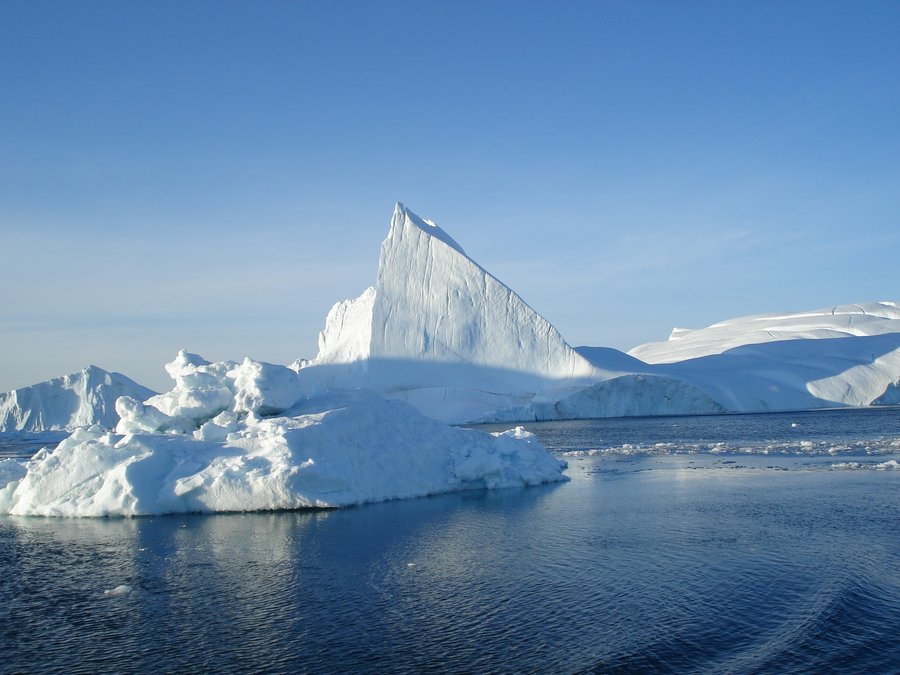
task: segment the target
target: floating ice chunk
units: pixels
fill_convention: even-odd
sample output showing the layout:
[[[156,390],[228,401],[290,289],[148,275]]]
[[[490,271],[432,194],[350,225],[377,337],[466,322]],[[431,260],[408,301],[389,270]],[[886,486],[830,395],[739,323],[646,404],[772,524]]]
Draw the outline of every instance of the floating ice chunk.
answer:
[[[882,471],[887,471],[900,470],[900,463],[895,458],[884,462],[874,463],[847,462],[832,464],[830,468],[847,470],[854,469],[868,469]]]
[[[211,363],[197,355],[181,350],[173,361],[165,365],[166,370],[175,381],[175,387],[170,391],[150,398],[145,403],[172,417],[182,417],[201,423],[219,413],[232,407],[234,398],[234,383],[226,374],[236,367],[237,363],[230,361]]]

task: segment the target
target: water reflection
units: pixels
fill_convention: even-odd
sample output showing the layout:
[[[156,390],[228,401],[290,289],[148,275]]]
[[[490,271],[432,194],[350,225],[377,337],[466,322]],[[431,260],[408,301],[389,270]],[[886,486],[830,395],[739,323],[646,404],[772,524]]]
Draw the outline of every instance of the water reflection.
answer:
[[[477,671],[661,669],[747,672],[777,669],[783,662],[809,671],[833,663],[852,663],[857,669],[883,670],[900,656],[890,637],[900,629],[900,549],[895,528],[900,515],[895,476],[879,472],[857,472],[688,469],[691,458],[646,458],[624,463],[618,473],[605,472],[601,459],[573,462],[571,483],[535,488],[472,492],[335,511],[84,520],[0,518],[0,609],[6,670],[288,672],[473,670]],[[118,597],[102,593],[123,583],[134,589]]]

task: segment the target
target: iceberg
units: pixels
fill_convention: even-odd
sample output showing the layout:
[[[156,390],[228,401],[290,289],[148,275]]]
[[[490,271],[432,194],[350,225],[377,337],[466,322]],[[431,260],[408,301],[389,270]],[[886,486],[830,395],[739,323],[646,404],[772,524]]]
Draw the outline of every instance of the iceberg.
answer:
[[[134,516],[167,513],[241,511],[337,507],[471,489],[500,488],[564,481],[566,463],[553,457],[532,435],[520,427],[498,434],[452,427],[427,417],[402,401],[392,401],[365,390],[307,397],[300,393],[299,374],[287,367],[251,361],[211,363],[183,350],[166,368],[175,381],[172,391],[140,401],[124,396],[115,405],[121,415],[115,433],[99,426],[78,429],[53,449],[45,448],[22,466],[6,461],[0,468],[0,512],[16,515],[67,516]]]
[[[734,412],[749,412],[806,409],[826,407],[879,405],[895,403],[897,384],[900,380],[900,310],[894,302],[884,302],[847,305],[797,313],[760,315],[729,320],[698,330],[675,330],[668,342],[644,344],[629,351],[629,355],[648,361],[648,370],[691,383]]]
[[[643,344],[626,353],[605,347],[570,347],[559,331],[512,290],[478,264],[444,229],[397,203],[381,250],[376,281],[357,298],[336,303],[327,315],[315,358],[280,366],[249,361],[212,364],[184,351],[168,368],[176,383],[174,390],[155,397],[125,377],[93,369],[0,396],[0,430],[68,429],[96,424],[110,429],[122,420],[121,433],[193,431],[193,418],[206,416],[209,439],[231,434],[235,416],[249,412],[263,416],[281,413],[302,396],[370,389],[385,397],[407,402],[424,414],[446,423],[507,422],[621,416],[650,416],[791,410],[843,406],[892,405],[900,403],[900,306],[890,301],[835,306],[811,311],[759,315],[727,320],[702,329],[674,328],[668,341]]]
[[[508,422],[618,416],[700,414],[900,403],[900,311],[893,301],[843,306],[801,313],[764,315],[728,320],[700,330],[674,329],[669,341],[638,346],[627,353],[603,347],[570,347],[560,332],[515,293],[476,263],[444,230],[398,203],[382,246],[376,283],[355,299],[338,302],[327,315],[315,360],[299,359],[287,366],[250,360],[210,362],[183,349],[165,368],[174,381],[173,389],[159,395],[118,374],[93,368],[0,396],[0,431],[75,429],[53,449],[45,448],[25,463],[9,459],[0,462],[0,512],[21,515],[86,516],[133,516],[165,513],[327,508],[470,489],[511,487],[565,481],[565,465],[521,427],[495,434],[449,426],[445,423]]]
[[[15,390],[0,395],[0,432],[65,430],[95,425],[111,428],[117,424],[119,418],[115,410],[115,402],[121,395],[143,400],[153,395],[153,391],[116,372],[109,372],[92,365],[81,371]]]
[[[628,354],[647,363],[657,364],[678,362],[722,353],[737,347],[789,340],[813,340],[881,335],[900,332],[900,309],[895,302],[884,301],[860,304],[842,305],[804,312],[763,314],[726,320],[698,330],[674,328],[668,341],[644,344],[629,350]]]
[[[307,389],[350,390],[360,387],[370,388],[387,397],[405,400],[426,414],[451,424],[475,421],[554,419],[572,416],[612,416],[627,410],[634,414],[678,414],[718,412],[723,408],[686,382],[673,382],[662,374],[653,379],[665,389],[677,388],[687,394],[682,397],[640,397],[629,403],[621,398],[631,387],[646,390],[645,380],[635,380],[629,367],[635,360],[615,350],[593,349],[587,359],[564,340],[561,333],[514,292],[475,262],[444,230],[398,203],[395,207],[388,235],[382,245],[376,283],[355,299],[338,302],[327,315],[316,358],[297,369]],[[562,402],[582,391],[577,401]]]
[[[444,230],[398,203],[381,250],[376,283],[358,298],[337,303],[328,314],[316,358],[296,368],[305,386],[344,391],[367,386],[388,397],[407,401],[426,414],[450,423],[523,421],[622,416],[703,414],[891,404],[900,401],[900,309],[893,301],[841,306],[806,312],[761,315],[728,320],[700,330],[675,328],[667,342],[644,344],[625,353],[606,347],[570,347],[557,329],[477,263]]]

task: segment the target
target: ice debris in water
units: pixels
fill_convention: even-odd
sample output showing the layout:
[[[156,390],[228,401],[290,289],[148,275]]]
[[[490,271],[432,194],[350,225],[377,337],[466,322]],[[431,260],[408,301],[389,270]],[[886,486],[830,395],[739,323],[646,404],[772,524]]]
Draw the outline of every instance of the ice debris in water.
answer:
[[[831,468],[835,469],[850,470],[867,469],[885,471],[896,470],[900,469],[900,462],[894,459],[879,463],[844,462],[832,464]]]
[[[791,441],[748,443],[728,443],[724,442],[696,443],[687,442],[675,443],[634,444],[630,443],[604,448],[578,449],[559,452],[559,456],[567,459],[602,456],[635,456],[713,454],[750,454],[796,456],[813,456],[866,455],[873,456],[894,454],[900,450],[900,439],[879,438],[877,439],[849,440],[838,443],[831,441]]]

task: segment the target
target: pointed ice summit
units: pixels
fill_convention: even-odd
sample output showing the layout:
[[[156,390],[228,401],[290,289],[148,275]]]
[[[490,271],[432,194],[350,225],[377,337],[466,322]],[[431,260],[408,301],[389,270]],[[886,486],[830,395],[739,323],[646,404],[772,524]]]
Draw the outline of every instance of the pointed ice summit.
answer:
[[[328,389],[367,386],[393,397],[404,398],[433,415],[457,421],[522,402],[541,389],[591,379],[598,370],[575,352],[564,340],[557,330],[506,286],[479,266],[445,231],[397,203],[388,235],[382,244],[376,284],[356,299],[337,303],[329,313],[319,340],[319,355],[302,373],[305,378],[314,378]]]
[[[613,350],[591,362],[567,344],[560,332],[503,283],[483,269],[445,231],[398,203],[395,207],[388,236],[382,244],[376,283],[358,298],[337,303],[329,313],[319,339],[319,356],[300,372],[304,379],[329,389],[372,388],[389,397],[405,399],[428,414],[445,421],[464,422],[492,416],[497,410],[519,410],[537,400],[545,408],[574,393],[624,375],[617,364],[628,357]],[[616,403],[610,411],[606,400],[595,413],[641,414],[642,408],[623,410],[621,398],[627,387],[615,394]],[[683,397],[692,403],[679,412],[695,412],[696,394]],[[718,407],[710,401],[699,412],[714,412]],[[522,411],[525,418],[535,418],[531,411]]]
[[[449,364],[447,375],[469,371],[473,366],[511,372],[518,376],[552,381],[591,376],[595,369],[566,343],[559,332],[516,294],[473,261],[453,239],[433,223],[423,220],[399,203],[395,207],[389,233],[382,245],[376,285],[357,299],[339,303],[330,311],[320,342],[317,364],[353,363],[363,360],[374,361],[392,361],[392,369],[408,361]]]

